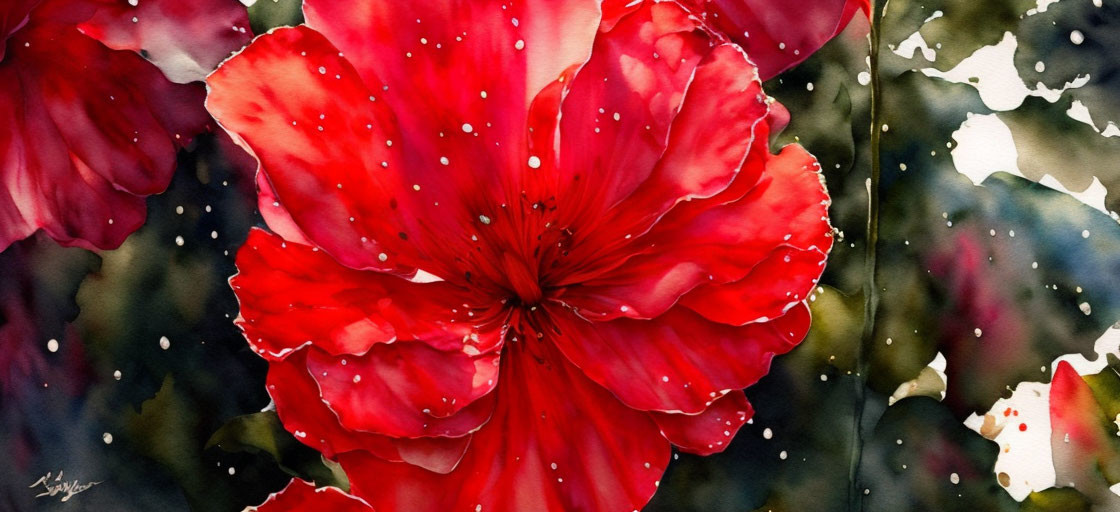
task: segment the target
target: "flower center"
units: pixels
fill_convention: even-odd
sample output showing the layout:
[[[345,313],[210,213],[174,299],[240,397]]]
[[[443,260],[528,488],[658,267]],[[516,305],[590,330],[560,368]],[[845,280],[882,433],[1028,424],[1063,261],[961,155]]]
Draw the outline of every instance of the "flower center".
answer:
[[[543,295],[535,269],[531,269],[522,258],[510,252],[502,252],[502,267],[505,273],[508,284],[512,288],[511,292],[515,294],[520,303],[527,306],[536,306],[541,300]]]

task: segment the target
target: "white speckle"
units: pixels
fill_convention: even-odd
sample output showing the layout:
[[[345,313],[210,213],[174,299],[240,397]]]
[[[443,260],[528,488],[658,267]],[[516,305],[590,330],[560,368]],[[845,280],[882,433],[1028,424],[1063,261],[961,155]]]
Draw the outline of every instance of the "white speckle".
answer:
[[[50,339],[47,343],[47,347],[48,351],[53,353],[58,351],[59,347],[59,342],[55,339]]]
[[[955,472],[950,474],[950,482],[955,485],[959,484],[960,483],[960,479],[959,474]]]
[[[228,468],[228,473],[231,477],[232,476],[236,473],[234,466],[233,468],[232,466]]]
[[[491,219],[485,215],[479,215],[479,219],[483,224],[488,225],[491,223]]]
[[[322,66],[321,65],[318,69],[318,72],[321,74],[325,74],[326,72],[326,68]]]
[[[520,50],[524,49],[525,45],[524,41],[520,39],[516,41],[514,45],[515,49]]]
[[[113,375],[114,379],[118,381],[121,380],[122,376],[122,372],[119,370],[114,370]]]
[[[978,327],[974,329],[974,335],[978,338],[980,338],[982,335],[982,330]]]
[[[387,261],[388,257],[386,253],[380,253],[378,256],[378,260],[382,262],[383,262]]]
[[[472,125],[468,123],[464,123],[462,126],[462,131],[466,133],[470,133],[474,130]]]
[[[102,439],[105,444],[108,445],[112,443],[113,441],[113,437],[111,433],[105,432],[107,433],[103,433]]]
[[[352,380],[355,384],[360,382],[361,380],[361,376],[359,375],[355,375]]]
[[[1039,62],[1036,62],[1035,67],[1036,72],[1041,73],[1045,71],[1045,63],[1041,61],[1037,61]]]
[[[537,169],[541,166],[541,162],[540,158],[534,155],[529,157],[527,163],[529,167],[533,169]]]
[[[159,346],[164,350],[168,350],[170,347],[170,340],[165,336],[161,336],[159,340]]]
[[[779,458],[782,460],[786,460],[788,457],[788,453],[786,450],[782,450],[779,454]]]
[[[219,235],[217,231],[212,231],[210,235],[212,239],[217,239]]]
[[[480,91],[480,96],[482,99],[486,99],[487,97],[487,93],[485,90],[481,90],[483,91]]]
[[[442,165],[449,165],[449,160],[447,157],[443,156],[439,158],[439,160]]]
[[[667,382],[669,381],[669,377],[667,376],[663,376],[662,378],[662,382]]]
[[[768,440],[773,438],[773,431],[769,428],[765,428],[763,432],[763,438]]]
[[[859,84],[865,86],[869,84],[871,80],[871,76],[869,72],[864,71],[857,74],[857,80]]]
[[[185,242],[183,237],[181,236],[176,236],[175,240],[175,244],[180,247],[184,245]]]
[[[1091,315],[1091,305],[1087,302],[1082,302],[1079,306],[1079,308],[1086,316]]]
[[[175,210],[178,215],[182,215],[184,212],[184,210],[183,206],[179,205],[181,206],[176,206]]]
[[[1088,230],[1083,230],[1081,234],[1082,238],[1089,238],[1090,236],[1090,231]]]
[[[1072,30],[1069,37],[1071,42],[1076,45],[1079,45],[1083,43],[1085,39],[1084,35],[1081,31],[1077,30]]]

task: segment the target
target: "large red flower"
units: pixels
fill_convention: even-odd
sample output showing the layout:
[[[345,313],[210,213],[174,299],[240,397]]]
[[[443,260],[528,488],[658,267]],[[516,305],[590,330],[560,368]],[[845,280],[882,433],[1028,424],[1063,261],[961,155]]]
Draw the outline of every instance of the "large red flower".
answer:
[[[378,510],[635,510],[648,502],[670,458],[670,443],[695,454],[721,451],[753,412],[742,391],[766,373],[772,356],[793,348],[810,326],[804,300],[820,275],[831,243],[826,196],[815,159],[796,145],[769,153],[769,103],[753,66],[739,47],[712,37],[676,3],[647,3],[601,29],[598,1],[342,2],[305,1],[306,26],[277,30],[258,39],[210,76],[209,108],[261,161],[265,218],[274,233],[254,229],[237,259],[240,272],[231,282],[241,302],[240,325],[254,350],[271,362],[267,385],[281,419],[296,437],[342,463],[356,495]]]
[[[114,248],[145,219],[145,196],[163,191],[172,179],[176,149],[205,128],[208,118],[202,104],[204,92],[200,85],[176,85],[134,51],[109,49],[143,50],[160,59],[164,70],[174,78],[201,78],[194,68],[213,64],[246,41],[247,11],[234,0],[208,0],[201,2],[146,0],[134,6],[124,0],[5,0],[0,7],[0,122],[9,128],[0,134],[0,250],[40,229],[62,244],[93,248]],[[219,27],[234,35],[212,38],[213,43],[200,44],[180,32],[155,30],[179,25],[191,27],[197,37],[201,27]],[[189,48],[195,59],[176,58],[173,48]],[[170,4],[193,5],[183,9]]]

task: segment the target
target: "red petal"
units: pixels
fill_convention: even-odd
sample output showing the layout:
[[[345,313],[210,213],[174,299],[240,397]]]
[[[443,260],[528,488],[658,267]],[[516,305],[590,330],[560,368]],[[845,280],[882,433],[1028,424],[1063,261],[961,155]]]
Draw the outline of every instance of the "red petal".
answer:
[[[761,177],[747,168],[758,166],[758,160],[749,161],[728,191],[748,191],[740,199],[723,193],[713,199],[679,204],[629,250],[639,253],[614,270],[567,290],[560,300],[579,309],[582,315],[602,320],[624,316],[652,318],[671,307],[687,292],[684,302],[709,318],[736,325],[780,316],[793,304],[804,300],[822,272],[825,257],[833,242],[826,212],[829,202],[815,159],[798,146],[787,146],[779,155],[762,157],[768,160]],[[739,179],[754,186],[743,188]]]
[[[279,201],[306,236],[342,263],[353,268],[390,269],[417,257],[414,249],[398,237],[403,220],[396,210],[397,201],[388,191],[404,191],[393,169],[402,166],[398,147],[388,147],[386,141],[398,141],[390,114],[378,103],[350,65],[324,37],[304,26],[278,29],[262,36],[207,78],[211,89],[206,105],[223,126],[236,134],[255,153]]]
[[[247,43],[251,37],[247,8],[236,0],[145,0],[134,5],[120,1],[104,4],[91,19],[79,26],[82,32],[100,41],[110,48],[140,52],[161,69],[170,80],[180,83],[203,80],[224,59]]]
[[[757,65],[764,80],[771,78],[803,61],[843,30],[860,4],[866,4],[866,0],[816,0],[794,4],[779,0],[709,0],[703,6],[707,21],[717,30],[724,33],[743,48]]]
[[[735,390],[716,400],[710,407],[695,415],[652,412],[651,416],[657,423],[666,438],[683,451],[705,456],[724,451],[739,430],[754,414],[753,408],[741,390]]]
[[[681,298],[680,304],[693,310],[713,321],[734,325],[742,325],[754,322],[765,322],[781,315],[805,301],[823,272],[827,254],[818,249],[802,250],[786,247],[780,247],[752,269],[748,275],[735,282],[722,285],[702,285]]]
[[[433,471],[445,473],[452,470],[462,457],[470,441],[470,436],[451,438],[400,439],[367,432],[349,430],[341,426],[337,415],[323,402],[318,386],[312,378],[307,367],[307,350],[300,350],[285,360],[271,362],[267,380],[267,388],[284,426],[300,441],[332,458],[339,453],[356,450],[369,452],[387,460],[409,462]]]
[[[308,355],[308,368],[321,389],[323,399],[338,415],[341,424],[348,429],[379,433],[396,437],[458,437],[474,431],[490,417],[492,400],[478,400],[491,393],[498,381],[499,354],[469,356],[461,352],[442,352],[422,343],[399,341],[391,344],[376,344],[365,355],[334,357],[313,348]]]
[[[870,17],[870,0],[815,0],[793,3],[780,0],[680,0],[684,5],[708,23],[713,31],[723,35],[742,47],[758,67],[763,80],[767,80],[802,62],[845,28],[859,9]],[[606,30],[635,8],[633,0],[605,0],[603,7],[603,26]]]
[[[0,135],[0,250],[41,228],[62,244],[90,248],[115,248],[144,221],[144,196],[165,190],[176,164],[176,147],[204,128],[207,118],[201,107],[203,88],[171,84],[150,64],[131,52],[113,51],[77,31],[74,26],[34,17],[7,41],[8,51],[0,71],[0,122],[11,128]]]
[[[302,512],[310,510],[329,510],[333,512],[373,512],[373,508],[359,498],[353,497],[334,487],[316,488],[314,484],[298,479],[293,479],[284,489],[276,493],[270,494],[266,501],[259,506],[249,507],[245,511],[268,512]]]
[[[713,400],[732,389],[740,389],[751,385],[768,372],[773,355],[787,352],[803,339],[810,325],[808,309],[801,304],[777,320],[738,327],[711,322],[684,307],[677,307],[652,320],[637,320],[622,318],[607,322],[587,321],[558,309],[550,308],[561,334],[555,341],[559,349],[590,378],[610,390],[628,406],[641,410],[698,413],[710,406]]]
[[[363,354],[376,344],[404,340],[421,341],[439,350],[490,352],[501,343],[500,320],[489,321],[494,326],[486,328],[485,312],[474,313],[464,303],[470,299],[466,292],[446,282],[415,283],[400,277],[372,271],[358,271],[342,266],[322,251],[283,239],[255,228],[238,254],[237,263],[240,272],[230,280],[241,303],[241,315],[237,322],[255,352],[267,359],[282,358],[292,350],[309,343],[333,355]]]
[[[613,29],[597,37],[591,58],[577,73],[563,102],[560,124],[560,160],[555,166],[547,165],[541,170],[556,174],[560,213],[569,217],[561,223],[576,225],[580,231],[594,232],[605,211],[634,192],[638,186],[649,178],[666,147],[671,124],[681,106],[685,91],[701,59],[709,52],[710,41],[680,7],[670,3],[649,6],[626,18]]]
[[[0,63],[4,59],[6,51],[6,43],[7,39],[12,33],[21,28],[29,21],[29,12],[42,0],[7,0],[0,5]]]
[[[1065,436],[1069,435],[1069,442],[1076,444],[1079,449],[1093,451],[1100,449],[1099,440],[1101,415],[1098,413],[1100,408],[1087,383],[1067,361],[1060,361],[1055,371],[1050,390],[1050,411],[1052,432],[1055,438],[1064,441]]]
[[[478,261],[462,262],[464,258],[496,247],[511,248],[510,239],[520,236],[503,205],[512,205],[520,211],[523,174],[530,171],[526,124],[530,101],[544,88],[572,66],[586,60],[598,21],[598,1],[554,2],[538,0],[511,4],[495,1],[380,2],[366,0],[354,2],[309,1],[304,5],[309,25],[325,33],[354,64],[365,81],[392,110],[400,126],[401,138],[393,141],[410,160],[389,171],[401,174],[400,183],[386,189],[409,215],[399,232],[434,262],[422,268],[447,280],[503,282],[504,270],[488,266],[485,262],[501,260],[501,254],[479,254]]]
[[[268,228],[285,240],[313,247],[314,243],[308,239],[285,208],[280,204],[271,184],[266,176],[260,169],[258,164],[255,179],[258,195],[258,208]]]
[[[487,120],[503,125],[497,130],[516,136],[510,143],[524,136],[525,113],[534,96],[570,66],[586,61],[599,20],[599,2],[591,0],[566,1],[529,0],[512,4],[495,0],[435,0],[421,3],[405,2],[306,0],[304,7],[308,24],[324,34],[342,50],[369,83],[383,81],[389,88],[385,97],[395,107],[429,119],[410,119],[429,129],[444,123],[457,130],[461,122],[471,122],[481,128]],[[480,102],[480,91],[487,91],[487,102]],[[486,119],[496,113],[507,118]],[[439,114],[458,117],[439,120]]]
[[[604,390],[588,380],[547,344],[530,339],[511,344],[501,372],[503,376],[494,417],[475,435],[464,459],[450,475],[438,475],[409,465],[387,462],[360,452],[343,453],[339,459],[350,478],[354,493],[369,501],[378,510],[405,510],[419,512],[457,510],[509,511],[640,510],[654,492],[669,458],[668,447],[647,415],[625,407]]]
[[[1106,417],[1088,384],[1067,361],[1061,361],[1057,366],[1051,383],[1049,399],[1050,405],[1051,438],[1054,466],[1058,482],[1084,490],[1093,489],[1104,482],[1098,469],[1113,464],[1115,457],[1114,444],[1106,437],[1114,428],[1113,418]]]

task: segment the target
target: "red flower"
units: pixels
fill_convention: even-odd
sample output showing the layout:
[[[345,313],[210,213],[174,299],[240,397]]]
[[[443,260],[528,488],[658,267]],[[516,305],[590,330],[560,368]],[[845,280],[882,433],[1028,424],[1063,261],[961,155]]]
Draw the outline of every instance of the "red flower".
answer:
[[[742,47],[757,66],[762,79],[767,80],[800,63],[845,29],[859,10],[870,16],[870,0],[816,0],[792,2],[788,0],[678,0],[710,26],[713,31],[728,38]],[[603,8],[606,23],[635,8],[637,4],[629,0],[605,0]]]
[[[209,109],[259,158],[270,203],[262,209],[274,234],[255,229],[238,256],[239,273],[231,282],[241,302],[240,324],[252,348],[271,363],[267,385],[283,423],[296,437],[342,463],[355,494],[379,510],[634,510],[646,504],[668,462],[671,444],[703,455],[722,450],[752,412],[742,391],[766,373],[771,357],[799,343],[810,324],[804,300],[819,276],[831,243],[826,196],[815,160],[797,145],[769,154],[769,104],[753,67],[738,47],[712,39],[675,3],[648,3],[600,31],[598,2],[335,2],[305,1],[308,26],[280,29],[261,37],[210,76]]]
[[[179,32],[152,37],[145,27],[189,26],[193,29],[220,26],[232,33],[232,26],[247,26],[246,11],[233,0],[213,0],[187,3],[164,0],[146,0],[135,8],[122,0],[6,0],[0,6],[0,123],[10,128],[0,134],[0,251],[41,228],[61,244],[91,248],[113,248],[145,221],[145,196],[163,191],[172,179],[176,149],[204,128],[208,119],[202,105],[204,90],[198,85],[175,85],[133,51],[113,51],[93,37],[104,37],[113,48],[150,49],[173,77],[182,78],[192,75],[185,59],[173,56],[175,45],[192,45],[193,64],[214,64],[249,38],[239,29],[233,38],[220,39],[220,44],[198,46]],[[171,8],[172,3],[194,4],[195,8]]]

